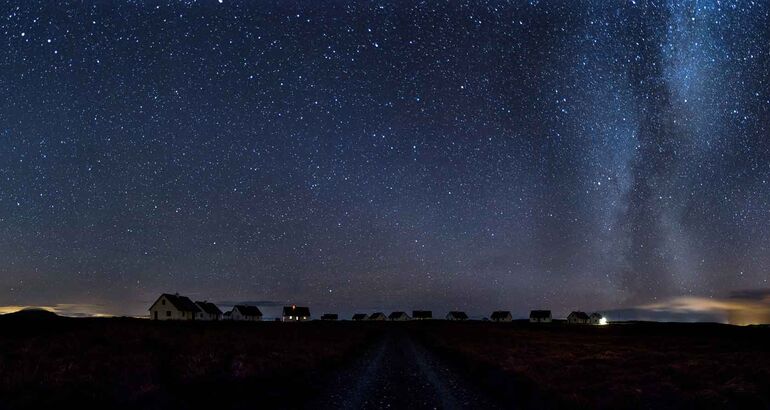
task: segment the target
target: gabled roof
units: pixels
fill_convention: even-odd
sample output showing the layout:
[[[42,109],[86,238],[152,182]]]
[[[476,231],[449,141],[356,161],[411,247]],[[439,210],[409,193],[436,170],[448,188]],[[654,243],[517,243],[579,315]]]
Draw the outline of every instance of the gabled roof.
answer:
[[[164,297],[174,306],[177,310],[185,312],[199,312],[200,310],[198,306],[191,300],[187,297],[176,294],[167,294],[165,293],[160,296],[158,300]]]
[[[408,318],[408,316],[405,312],[401,311],[394,311],[388,316],[390,320],[391,319],[395,319],[404,317]]]
[[[568,317],[575,317],[579,319],[585,320],[589,320],[589,316],[584,312],[580,311],[572,311]]]
[[[242,305],[235,305],[232,309],[238,311],[244,316],[262,317],[263,316],[261,311],[260,311],[258,307],[254,306]]]
[[[199,308],[202,311],[209,314],[214,315],[221,315],[222,311],[213,303],[205,301],[196,301],[195,303]]]
[[[363,313],[357,313],[352,316],[352,320],[365,320],[367,317],[367,315]]]
[[[301,307],[293,305],[291,306],[287,306],[283,308],[283,316],[293,316],[306,317],[310,317],[310,311],[308,307]]]
[[[369,317],[370,321],[371,319],[380,318],[385,318],[386,316],[381,312],[374,312],[376,313],[372,313]]]
[[[450,311],[447,316],[460,320],[466,320],[468,319],[468,315],[464,312],[460,311]]]
[[[600,313],[596,312],[592,313],[591,313],[590,317],[597,317],[601,318],[604,316]]]
[[[327,314],[323,314],[321,317],[322,320],[336,320],[338,319],[338,315],[337,314],[325,313]]]
[[[547,318],[551,317],[551,311],[549,310],[532,310],[530,313],[530,318]]]
[[[431,319],[432,317],[432,311],[422,310],[414,310],[413,313],[412,317],[416,319]]]
[[[499,319],[503,319],[511,316],[511,315],[510,311],[494,311],[491,316],[491,319],[494,320]]]

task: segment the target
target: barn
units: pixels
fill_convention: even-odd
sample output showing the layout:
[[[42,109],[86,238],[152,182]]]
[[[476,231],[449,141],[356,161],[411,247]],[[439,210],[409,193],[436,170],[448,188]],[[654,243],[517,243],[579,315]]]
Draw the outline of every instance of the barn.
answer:
[[[197,315],[200,311],[199,307],[191,300],[187,297],[177,294],[167,294],[163,293],[149,308],[151,320],[195,320]]]

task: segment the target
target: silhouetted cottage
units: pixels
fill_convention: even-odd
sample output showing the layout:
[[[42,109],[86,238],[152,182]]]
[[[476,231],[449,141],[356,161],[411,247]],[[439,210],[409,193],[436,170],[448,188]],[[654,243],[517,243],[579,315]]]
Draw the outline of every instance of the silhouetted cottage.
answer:
[[[352,320],[355,321],[360,321],[367,320],[367,315],[363,313],[357,313],[352,316]]]
[[[335,314],[326,313],[321,316],[321,320],[328,321],[334,321],[338,320],[338,316],[339,315]]]
[[[196,320],[203,320],[214,321],[221,320],[223,314],[221,310],[214,304],[206,301],[196,301],[195,303],[198,307],[200,311],[197,314]]]
[[[589,317],[585,312],[579,311],[574,311],[569,314],[567,318],[567,322],[571,324],[588,324],[589,322]]]
[[[423,320],[432,319],[432,311],[420,310],[414,310],[413,313],[412,318],[415,320]]]
[[[223,316],[223,320],[232,320],[232,311],[226,311],[228,312],[224,312]]]
[[[508,311],[494,311],[491,315],[490,320],[496,322],[511,322],[512,320],[512,316],[510,312]]]
[[[405,312],[399,311],[394,311],[396,312],[392,312],[389,316],[390,321],[406,321],[410,320],[410,318]]]
[[[461,311],[450,311],[446,316],[446,320],[455,321],[463,321],[468,320],[468,317],[466,313]]]
[[[195,320],[197,315],[200,311],[199,307],[191,300],[187,297],[176,294],[162,294],[149,308],[151,320]]]
[[[529,319],[531,323],[549,323],[552,321],[551,312],[550,310],[532,310]]]
[[[387,318],[384,313],[380,312],[375,312],[370,315],[367,320],[374,321],[383,321],[387,319]]]
[[[589,317],[589,323],[593,325],[603,325],[607,324],[607,320],[605,319],[603,315],[597,312],[593,312]]]
[[[259,308],[255,306],[241,305],[235,305],[230,312],[230,320],[239,321],[261,321],[263,316]]]
[[[282,319],[284,322],[289,321],[305,321],[310,319],[310,312],[308,307],[299,307],[295,305],[283,307],[283,314]]]

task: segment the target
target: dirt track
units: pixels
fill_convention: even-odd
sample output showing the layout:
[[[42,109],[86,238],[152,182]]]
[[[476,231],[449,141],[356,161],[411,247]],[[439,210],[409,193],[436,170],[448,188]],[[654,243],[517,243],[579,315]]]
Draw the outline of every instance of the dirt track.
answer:
[[[402,330],[394,329],[383,336],[382,340],[347,368],[338,371],[327,381],[328,385],[324,397],[315,402],[309,404],[307,408],[336,409],[398,409],[402,408],[417,409],[465,409],[476,408],[493,409],[497,408],[483,393],[440,358],[426,349],[410,335]]]

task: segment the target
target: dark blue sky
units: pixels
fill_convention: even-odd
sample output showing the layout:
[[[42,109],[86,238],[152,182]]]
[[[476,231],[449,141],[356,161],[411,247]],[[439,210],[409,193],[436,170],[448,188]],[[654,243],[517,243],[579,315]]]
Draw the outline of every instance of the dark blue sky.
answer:
[[[770,251],[770,6],[767,2],[695,1],[542,1],[356,2],[207,0],[190,2],[95,2],[25,1],[0,7],[0,305],[90,304],[107,313],[141,314],[160,292],[178,292],[213,301],[265,301],[309,304],[315,312],[375,309],[462,309],[482,315],[493,309],[551,308],[556,312],[640,306],[682,296],[721,298],[737,290],[768,289]]]

